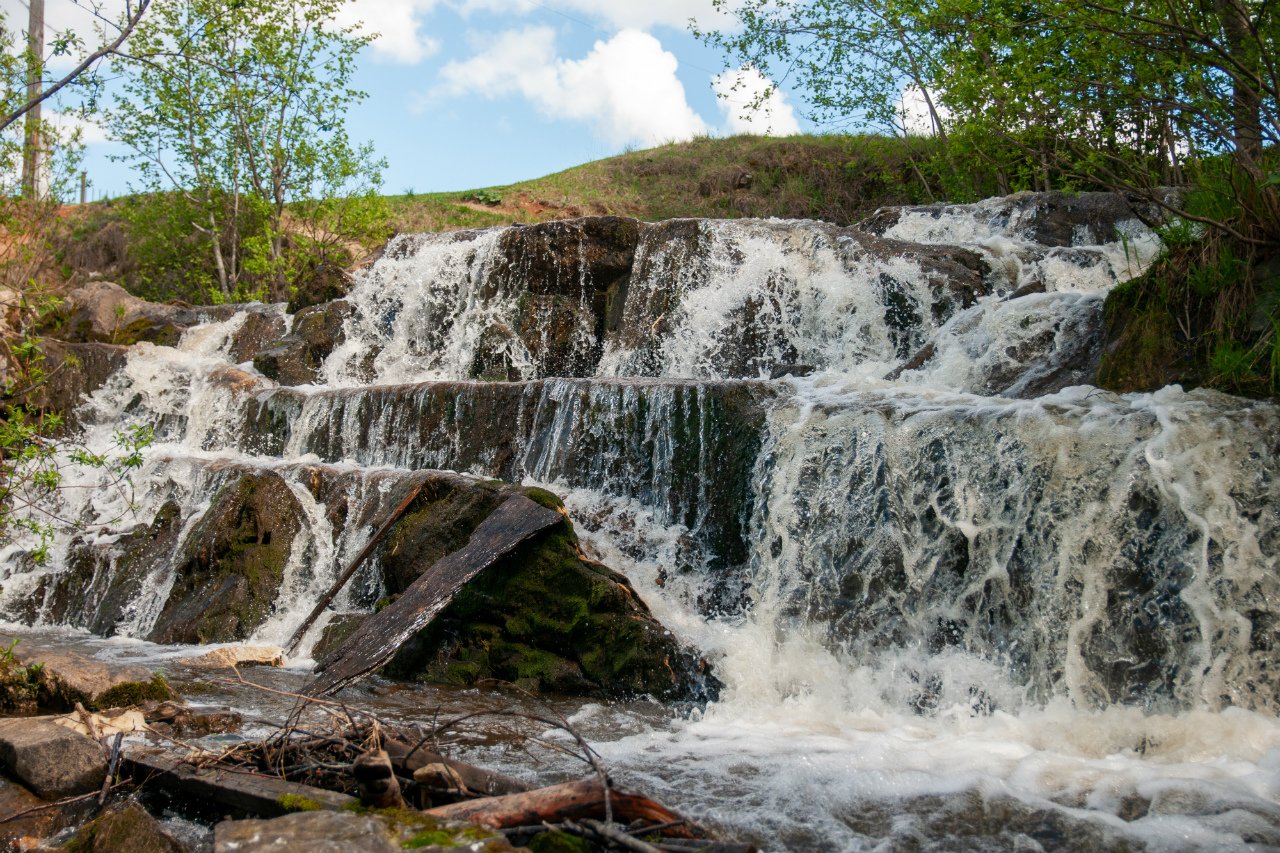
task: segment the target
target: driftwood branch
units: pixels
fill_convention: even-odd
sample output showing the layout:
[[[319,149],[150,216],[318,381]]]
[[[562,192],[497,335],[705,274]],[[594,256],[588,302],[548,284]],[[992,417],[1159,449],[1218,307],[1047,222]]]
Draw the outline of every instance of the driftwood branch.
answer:
[[[464,802],[428,809],[425,813],[443,820],[464,820],[499,829],[548,823],[552,824],[601,818],[604,814],[606,789],[595,777],[585,780],[546,787],[527,792]],[[671,835],[688,838],[696,837],[680,816],[652,800],[638,794],[614,788],[608,793],[615,819],[628,822],[639,820],[657,824],[669,824]]]

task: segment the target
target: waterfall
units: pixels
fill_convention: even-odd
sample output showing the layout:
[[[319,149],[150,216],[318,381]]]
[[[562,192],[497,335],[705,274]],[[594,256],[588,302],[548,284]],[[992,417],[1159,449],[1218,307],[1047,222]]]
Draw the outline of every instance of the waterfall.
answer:
[[[301,519],[279,600],[252,637],[280,642],[365,541],[406,472],[429,467],[546,486],[562,494],[590,553],[627,573],[666,626],[704,650],[727,685],[723,700],[665,729],[621,736],[602,749],[634,780],[669,790],[706,789],[694,808],[804,847],[955,834],[936,798],[977,796],[981,809],[1008,808],[1010,825],[1045,807],[1070,817],[1078,844],[1230,845],[1229,811],[1278,844],[1280,819],[1261,804],[1276,795],[1280,730],[1280,407],[1204,390],[1117,395],[1094,388],[1106,291],[1142,271],[1159,250],[1159,239],[1110,195],[1075,202],[1028,195],[970,205],[886,210],[856,228],[781,220],[634,222],[612,218],[397,238],[352,287],[341,341],[321,358],[312,384],[281,385],[231,357],[236,318],[191,329],[176,348],[140,345],[79,413],[88,445],[103,448],[124,423],[156,424],[159,438],[130,495],[86,499],[87,490],[65,492],[60,510],[86,530],[36,568],[13,546],[0,566],[0,616],[144,637],[162,613],[173,567],[160,559],[114,612],[68,604],[68,579],[105,591],[133,541],[114,520],[131,509],[143,524],[175,505],[170,552],[178,554],[217,490],[239,471],[281,478]],[[340,611],[369,609],[382,590],[372,563],[338,602]],[[787,817],[753,823],[714,799],[718,789]]]

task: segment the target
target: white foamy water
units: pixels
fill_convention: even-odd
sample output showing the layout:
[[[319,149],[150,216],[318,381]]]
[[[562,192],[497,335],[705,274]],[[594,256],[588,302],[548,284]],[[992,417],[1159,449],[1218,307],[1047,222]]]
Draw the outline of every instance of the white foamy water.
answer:
[[[724,687],[719,701],[684,715],[655,715],[645,704],[584,705],[575,716],[623,781],[771,850],[1251,849],[1280,848],[1280,635],[1280,408],[1205,391],[1115,395],[1088,386],[1106,289],[1144,268],[1158,244],[1137,222],[1120,222],[1114,241],[1081,226],[1065,246],[1036,244],[1034,210],[1000,201],[901,215],[885,236],[949,250],[893,251],[855,231],[796,221],[684,222],[643,226],[623,309],[598,340],[583,281],[557,327],[500,256],[504,230],[401,237],[354,288],[346,342],[325,362],[321,386],[289,390],[226,362],[242,316],[189,331],[178,349],[137,345],[123,370],[86,405],[87,443],[102,449],[125,423],[155,423],[159,436],[132,494],[69,491],[61,508],[100,555],[88,583],[106,589],[123,516],[147,524],[169,500],[180,506],[179,544],[187,539],[219,488],[247,471],[281,477],[305,524],[291,545],[281,595],[251,641],[281,643],[369,536],[408,468],[440,467],[546,485],[564,496],[589,554],[626,573],[663,624],[705,654]],[[0,615],[48,624],[56,578],[72,569],[64,549],[35,570],[11,547],[0,566]],[[118,636],[145,637],[163,610],[174,568],[161,560],[112,627]],[[380,595],[374,565],[338,600],[338,612],[357,611]],[[524,384],[462,382],[498,365]],[[743,383],[798,364],[814,370],[808,378]],[[546,378],[553,362],[583,367],[578,378]]]

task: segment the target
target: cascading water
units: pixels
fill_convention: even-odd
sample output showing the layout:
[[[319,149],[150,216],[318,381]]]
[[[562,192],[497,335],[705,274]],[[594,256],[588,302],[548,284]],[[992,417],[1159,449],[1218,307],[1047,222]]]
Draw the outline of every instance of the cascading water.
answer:
[[[353,288],[344,337],[305,386],[282,387],[229,358],[236,319],[193,329],[176,349],[141,345],[81,412],[90,445],[102,445],[123,421],[158,423],[160,439],[132,497],[145,521],[170,502],[178,507],[172,549],[178,553],[228,472],[251,470],[281,479],[304,532],[293,541],[282,599],[253,637],[278,641],[288,635],[385,511],[390,486],[409,469],[435,467],[546,485],[562,493],[589,550],[629,575],[664,624],[705,651],[726,686],[722,699],[690,717],[655,721],[628,706],[585,706],[576,717],[620,775],[693,812],[780,849],[1187,849],[1280,845],[1280,634],[1280,408],[1207,391],[1117,395],[1094,388],[1104,293],[1151,261],[1159,242],[1134,218],[1104,214],[1109,196],[1074,218],[1057,216],[1047,200],[1029,195],[974,205],[885,212],[857,230],[807,222],[682,220],[648,225],[613,219],[399,238]],[[129,539],[103,531],[60,550],[44,569],[6,553],[0,608],[7,617],[142,637],[162,618],[171,567],[161,564],[113,615],[63,607],[58,578],[77,571],[104,590]],[[127,507],[68,495],[65,512],[93,526]],[[341,610],[368,608],[380,593],[372,566],[338,602]]]

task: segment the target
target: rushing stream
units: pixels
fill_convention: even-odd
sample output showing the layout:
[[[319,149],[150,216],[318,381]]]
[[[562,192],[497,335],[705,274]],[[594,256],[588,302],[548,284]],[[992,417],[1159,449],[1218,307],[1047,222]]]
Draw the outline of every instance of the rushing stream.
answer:
[[[160,431],[133,493],[86,501],[69,491],[63,512],[87,522],[86,538],[109,546],[120,533],[101,525],[130,509],[145,524],[169,501],[181,507],[182,540],[231,471],[264,466],[281,473],[309,520],[293,542],[278,604],[251,640],[283,643],[385,512],[390,486],[406,469],[440,468],[546,486],[563,496],[588,552],[630,578],[661,622],[708,657],[725,687],[720,700],[693,711],[648,703],[559,704],[626,783],[769,850],[1280,849],[1280,408],[1208,391],[1116,395],[1093,387],[1106,291],[1141,271],[1159,245],[1135,218],[1054,220],[1035,197],[887,213],[856,230],[805,222],[685,220],[642,226],[616,263],[582,225],[399,237],[353,287],[344,338],[319,368],[316,384],[281,386],[243,364],[229,381],[229,346],[246,314],[190,329],[176,348],[140,344],[80,413],[89,445],[105,446],[123,422],[155,423]],[[163,560],[117,614],[58,605],[56,577],[71,569],[65,545],[38,569],[11,547],[4,557],[0,613],[111,657],[166,662],[177,650],[143,643],[174,582]],[[356,701],[405,720],[475,694],[385,685]],[[338,599],[337,610],[366,611],[381,593],[370,570]],[[197,699],[263,710],[263,696],[200,683]],[[351,510],[342,525],[305,484],[320,470]],[[547,261],[544,233],[577,248],[578,262]],[[297,685],[322,622],[278,681]],[[104,558],[91,582],[107,588],[114,565]],[[516,756],[487,755],[525,773]],[[561,774],[572,766],[543,756]]]

